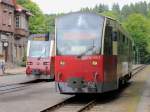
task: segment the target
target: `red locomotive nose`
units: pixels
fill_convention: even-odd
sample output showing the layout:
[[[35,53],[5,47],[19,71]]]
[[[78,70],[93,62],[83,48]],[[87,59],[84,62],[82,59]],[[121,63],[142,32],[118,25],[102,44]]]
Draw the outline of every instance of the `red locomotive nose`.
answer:
[[[103,80],[103,56],[87,56],[81,59],[74,56],[56,56],[55,59],[55,69],[56,79],[56,83],[58,83],[58,88],[57,90],[61,92],[67,93],[80,92],[88,92],[88,91],[92,93],[92,92],[101,91],[101,87]]]
[[[71,56],[66,56],[60,57],[62,56],[59,56],[55,57],[55,67],[56,81],[64,81],[62,82],[69,80],[70,77],[80,78],[80,77],[84,78],[85,81],[94,81],[98,80],[99,81],[103,81],[103,56],[96,56],[92,57],[92,56],[84,58],[85,59],[79,59],[75,57]],[[61,73],[61,78],[60,76]]]

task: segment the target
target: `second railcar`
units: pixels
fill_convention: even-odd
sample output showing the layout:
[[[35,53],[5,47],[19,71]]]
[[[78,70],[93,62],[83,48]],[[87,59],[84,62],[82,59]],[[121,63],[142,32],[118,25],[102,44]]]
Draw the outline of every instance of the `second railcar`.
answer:
[[[123,29],[119,23],[115,20],[108,17],[98,15],[94,13],[76,12],[78,13],[71,13],[61,16],[56,19],[56,46],[55,67],[56,89],[61,93],[71,94],[84,93],[101,93],[113,90],[118,89],[120,82],[123,83],[131,78],[132,60],[132,40]]]
[[[30,36],[28,40],[27,53],[27,59],[26,72],[27,76],[33,76],[37,79],[54,79],[54,40],[53,35],[47,34],[34,34]]]

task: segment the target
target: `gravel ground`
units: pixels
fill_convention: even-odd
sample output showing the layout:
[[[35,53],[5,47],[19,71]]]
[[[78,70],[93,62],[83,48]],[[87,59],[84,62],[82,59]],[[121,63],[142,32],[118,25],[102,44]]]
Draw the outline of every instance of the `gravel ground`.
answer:
[[[145,87],[144,85],[142,96],[140,100],[140,102],[137,109],[137,112],[150,112],[150,72],[146,75],[148,76],[146,82]]]

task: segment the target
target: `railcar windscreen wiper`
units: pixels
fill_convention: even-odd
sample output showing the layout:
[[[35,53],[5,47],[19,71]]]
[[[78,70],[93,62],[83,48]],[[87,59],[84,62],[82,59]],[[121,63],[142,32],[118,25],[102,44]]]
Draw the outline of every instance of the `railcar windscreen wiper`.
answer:
[[[83,56],[87,53],[91,51],[96,47],[94,46],[90,46],[87,50],[78,55],[77,58],[81,58]]]

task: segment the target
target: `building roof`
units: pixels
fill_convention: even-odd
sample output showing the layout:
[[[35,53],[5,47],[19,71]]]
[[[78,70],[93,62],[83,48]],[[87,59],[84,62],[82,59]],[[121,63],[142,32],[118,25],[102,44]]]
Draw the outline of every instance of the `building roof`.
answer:
[[[13,6],[15,5],[13,1],[15,0],[0,0],[0,4],[1,3],[7,4]]]
[[[15,6],[16,11],[18,12],[22,12],[29,16],[33,15],[26,9],[22,6],[18,4],[17,4],[16,0],[12,0]]]
[[[28,11],[28,10],[21,6],[22,5],[17,4],[16,0],[0,0],[0,4],[1,3],[7,4],[14,7],[17,12],[24,13],[29,16],[33,15]]]
[[[18,4],[16,4],[15,7],[17,12],[22,12],[26,13],[26,15],[30,16],[33,15],[29,12],[31,11],[29,11],[20,5]]]

